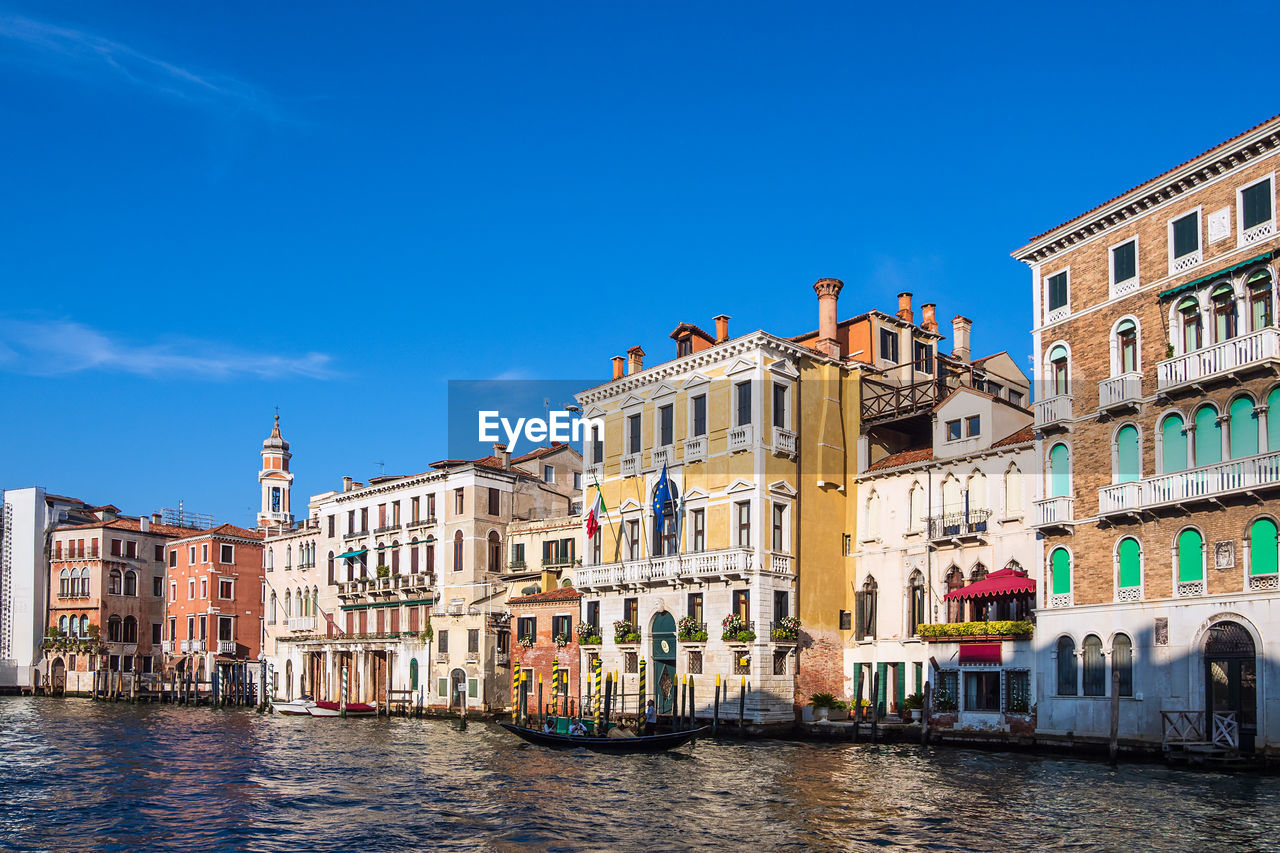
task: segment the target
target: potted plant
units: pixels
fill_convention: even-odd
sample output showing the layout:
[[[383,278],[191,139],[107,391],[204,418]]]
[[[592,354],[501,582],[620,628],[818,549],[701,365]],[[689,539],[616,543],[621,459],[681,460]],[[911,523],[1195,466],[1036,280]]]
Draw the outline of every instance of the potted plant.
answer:
[[[580,645],[599,645],[602,641],[598,628],[590,623],[585,621],[581,621],[576,628]]]
[[[750,628],[747,622],[739,614],[731,614],[722,620],[722,641],[727,642],[748,643],[754,641],[756,637],[754,630]]]
[[[923,697],[921,693],[917,692],[905,697],[901,707],[902,712],[912,721],[919,721],[921,710],[923,706]]]
[[[554,642],[558,648],[562,648],[568,645],[571,641],[571,637],[569,633],[565,632],[561,632],[554,637]]]
[[[839,710],[847,707],[846,703],[835,698],[832,694],[824,692],[820,692],[811,695],[810,701],[815,710],[815,718],[820,721],[825,721],[829,720],[831,710]]]
[[[686,616],[679,620],[677,628],[678,640],[683,643],[703,643],[707,641],[708,635],[705,625],[697,621],[692,616]]]
[[[797,642],[800,628],[800,620],[796,617],[787,616],[777,621],[774,625],[771,636],[774,641],[781,642]]]
[[[535,642],[535,637],[531,634],[525,634],[518,637],[517,643],[524,648],[531,648]]]
[[[376,574],[378,578],[386,578],[390,576],[390,568],[385,565],[380,565],[376,567]]]
[[[638,627],[625,620],[616,620],[613,625],[615,638],[615,643],[622,644],[635,644],[640,642],[641,638]]]

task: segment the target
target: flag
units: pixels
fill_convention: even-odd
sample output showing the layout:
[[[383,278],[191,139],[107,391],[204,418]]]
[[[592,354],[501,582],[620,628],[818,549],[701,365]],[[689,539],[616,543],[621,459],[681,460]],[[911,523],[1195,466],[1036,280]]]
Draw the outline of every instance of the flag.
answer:
[[[329,627],[333,629],[338,635],[342,636],[346,634],[337,624],[330,614],[317,606],[317,608]]]
[[[653,501],[653,513],[654,511],[656,537],[660,540],[663,534],[665,517],[667,508],[671,501],[670,485],[666,465],[664,464],[661,476],[655,489]]]
[[[588,538],[594,538],[601,528],[600,519],[608,513],[599,487],[597,483],[596,488],[596,496],[586,521],[586,531]]]

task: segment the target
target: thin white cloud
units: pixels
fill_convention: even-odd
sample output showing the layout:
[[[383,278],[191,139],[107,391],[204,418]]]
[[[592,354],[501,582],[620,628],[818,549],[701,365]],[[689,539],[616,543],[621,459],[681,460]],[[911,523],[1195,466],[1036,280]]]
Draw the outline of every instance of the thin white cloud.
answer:
[[[273,102],[261,89],[226,75],[194,71],[101,36],[20,16],[0,16],[0,39],[13,46],[26,47],[25,51],[11,49],[0,51],[10,61],[35,61],[58,72],[89,79],[127,82],[150,92],[201,105],[248,109],[275,119],[280,117]]]
[[[0,319],[0,370],[36,376],[53,376],[92,371],[122,373],[154,378],[181,376],[217,380],[246,377],[263,379],[294,378],[326,379],[335,375],[329,355],[315,352],[293,357],[245,350],[209,341],[181,340],[140,344],[111,339],[106,334],[79,323],[68,321],[29,321]]]

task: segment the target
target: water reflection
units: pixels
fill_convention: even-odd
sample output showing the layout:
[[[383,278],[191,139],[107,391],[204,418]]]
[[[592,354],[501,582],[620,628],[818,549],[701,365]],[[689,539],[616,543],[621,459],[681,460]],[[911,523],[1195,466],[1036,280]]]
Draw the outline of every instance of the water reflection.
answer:
[[[519,851],[534,850],[981,850],[1002,849],[1138,850],[1220,848],[1256,849],[1270,845],[1266,819],[1280,804],[1266,777],[1191,774],[1149,764],[1113,769],[1091,762],[951,750],[775,742],[700,744],[689,753],[614,758],[579,752],[552,752],[521,743],[495,727],[473,723],[466,733],[437,721],[314,720],[228,711],[18,698],[0,700],[6,807],[0,811],[0,846],[19,849],[110,850],[157,848],[280,850],[414,849]]]

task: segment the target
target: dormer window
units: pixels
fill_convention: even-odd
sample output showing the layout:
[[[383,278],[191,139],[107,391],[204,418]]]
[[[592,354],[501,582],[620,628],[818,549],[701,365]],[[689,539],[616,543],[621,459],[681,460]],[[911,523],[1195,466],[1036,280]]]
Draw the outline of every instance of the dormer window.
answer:
[[[692,340],[689,335],[685,335],[677,340],[677,357],[681,357],[689,355],[693,353],[692,344]]]
[[[962,420],[956,419],[945,423],[947,441],[952,441],[959,440],[962,436]]]

